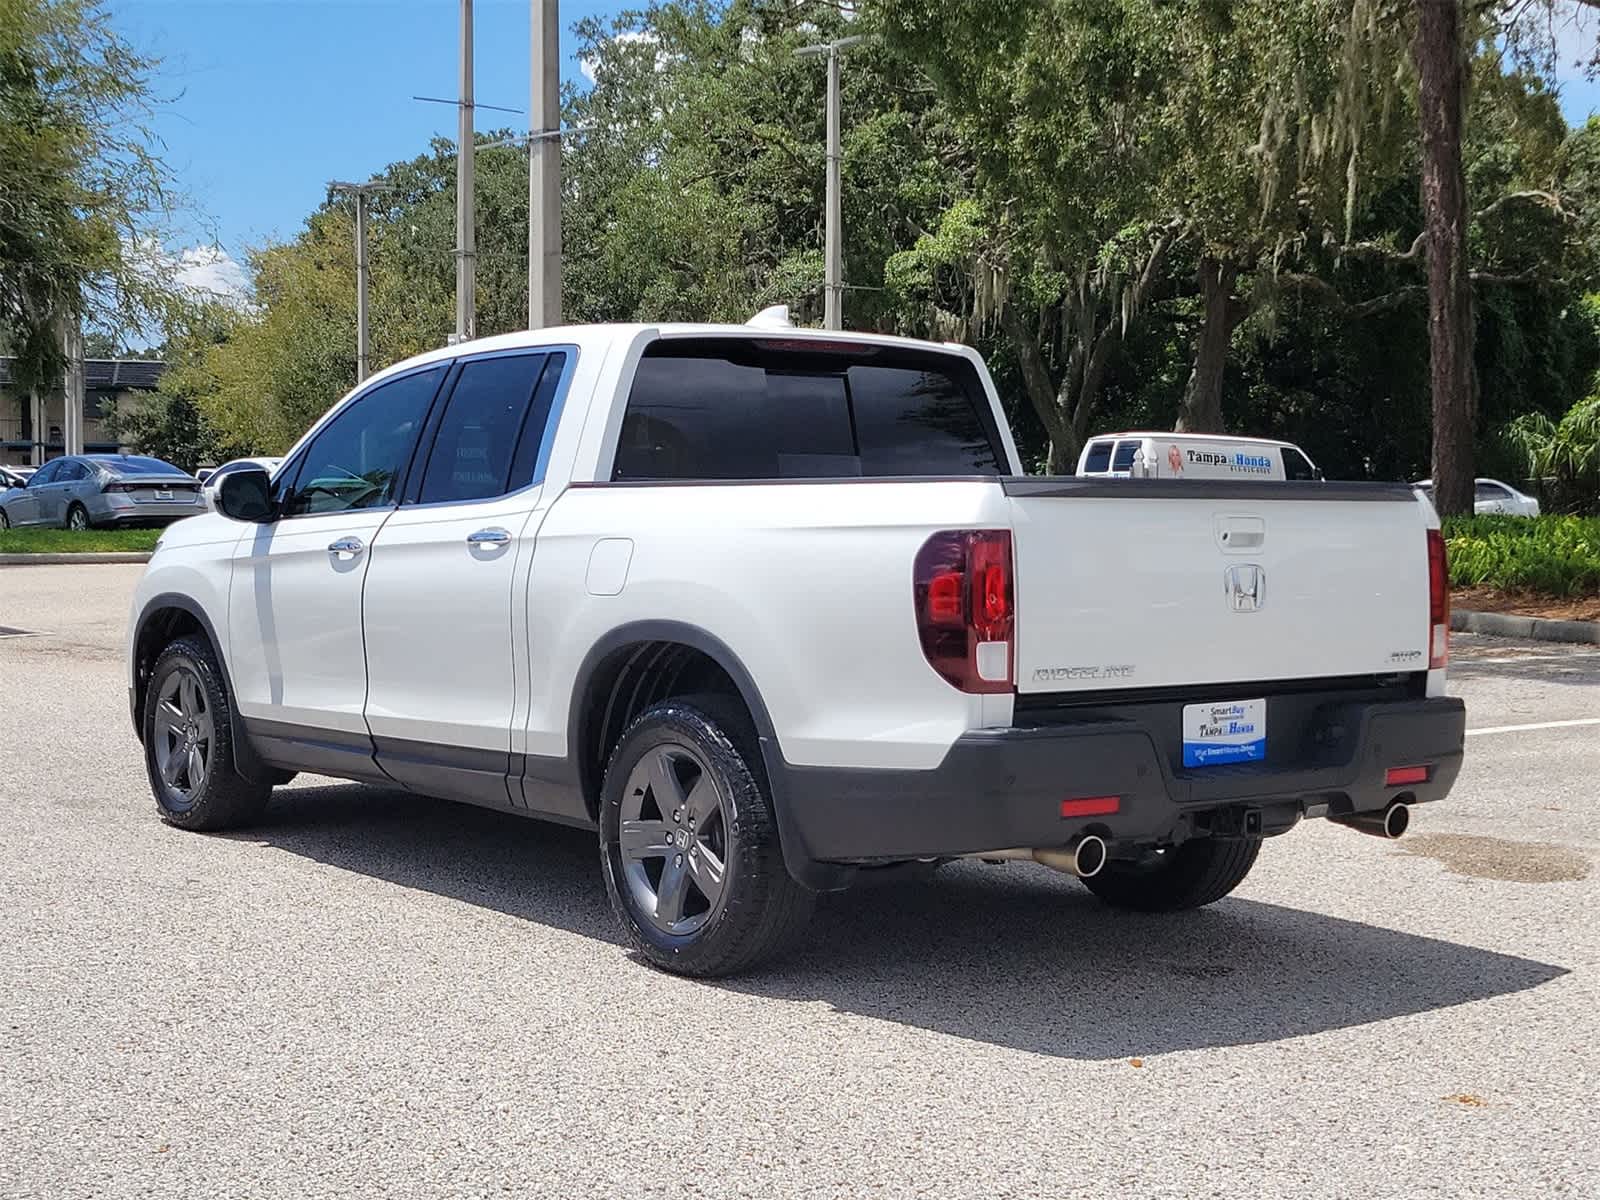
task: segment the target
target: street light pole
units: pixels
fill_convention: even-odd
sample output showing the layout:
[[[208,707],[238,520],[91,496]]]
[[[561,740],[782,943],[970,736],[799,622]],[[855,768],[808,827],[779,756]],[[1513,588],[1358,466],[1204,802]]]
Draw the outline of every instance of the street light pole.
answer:
[[[333,181],[328,184],[329,194],[349,194],[355,198],[355,255],[357,286],[357,383],[364,381],[370,373],[370,342],[368,296],[370,277],[367,230],[368,199],[371,194],[392,189],[391,185],[375,182],[361,184],[342,181]]]
[[[825,265],[824,292],[824,328],[836,330],[842,328],[842,310],[843,290],[841,166],[842,161],[841,114],[841,53],[864,41],[866,35],[856,35],[828,43],[804,47],[795,52],[801,56],[825,55],[827,69],[826,104],[826,161],[824,235]]]
[[[475,296],[476,266],[474,191],[474,173],[475,133],[473,81],[473,0],[460,0],[460,77],[458,113],[457,246],[456,301],[456,341],[466,341],[475,337]]]
[[[531,0],[531,45],[528,281],[529,329],[538,329],[561,324],[562,302],[561,170],[560,107],[559,0]]]

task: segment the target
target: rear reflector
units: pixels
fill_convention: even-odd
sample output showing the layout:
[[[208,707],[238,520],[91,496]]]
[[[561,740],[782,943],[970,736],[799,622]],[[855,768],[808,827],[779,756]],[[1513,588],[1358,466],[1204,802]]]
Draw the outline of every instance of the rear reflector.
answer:
[[[1093,797],[1069,799],[1061,801],[1061,817],[1066,818],[1108,815],[1117,813],[1120,808],[1120,797],[1115,796]]]
[[[1386,772],[1385,785],[1392,787],[1426,782],[1429,777],[1431,768],[1427,766],[1390,767]]]

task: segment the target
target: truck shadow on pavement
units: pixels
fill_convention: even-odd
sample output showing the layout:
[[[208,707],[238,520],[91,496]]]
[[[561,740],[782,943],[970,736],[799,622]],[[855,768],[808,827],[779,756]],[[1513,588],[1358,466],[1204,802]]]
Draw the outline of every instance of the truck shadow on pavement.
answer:
[[[836,1009],[1014,1049],[1078,1059],[1104,1059],[1267,1042],[1380,1021],[1530,989],[1569,973],[1561,966],[1238,897],[1194,913],[1158,917],[1112,911],[1095,900],[1076,881],[1030,865],[951,864],[928,881],[879,884],[824,898],[799,952],[759,974],[704,985],[770,998],[828,1002]],[[620,946],[621,940],[601,884],[593,833],[359,785],[280,789],[261,826],[234,836],[358,873]]]

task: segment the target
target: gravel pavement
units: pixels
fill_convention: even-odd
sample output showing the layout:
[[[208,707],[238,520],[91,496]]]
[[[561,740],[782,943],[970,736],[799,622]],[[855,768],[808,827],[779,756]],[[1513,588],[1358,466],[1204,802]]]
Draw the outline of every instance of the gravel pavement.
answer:
[[[308,776],[280,791],[262,827],[230,837],[182,834],[155,819],[127,712],[121,637],[138,566],[0,568],[0,624],[45,635],[0,638],[0,1140],[2,1197],[941,1197],[1600,1197],[1595,1012],[1600,996],[1600,724],[1474,735],[1454,797],[1416,813],[1414,837],[1392,845],[1317,821],[1272,842],[1235,896],[1201,912],[1155,918],[1107,911],[1073,880],[1030,865],[946,867],[933,881],[884,884],[826,900],[798,957],[755,977],[708,985],[659,975],[629,957],[612,926],[590,834]],[[1453,687],[1468,699],[1471,729],[1600,717],[1600,653],[1460,636]]]

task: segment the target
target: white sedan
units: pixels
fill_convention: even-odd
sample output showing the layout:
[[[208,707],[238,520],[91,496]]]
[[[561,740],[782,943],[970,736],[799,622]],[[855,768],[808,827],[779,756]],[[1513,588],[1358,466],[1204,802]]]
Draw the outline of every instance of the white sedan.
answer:
[[[241,470],[258,468],[273,472],[284,460],[280,457],[255,457],[232,460],[218,467],[202,477],[202,493],[208,506],[212,511],[216,511],[216,500],[221,483],[227,476]]]
[[[1540,515],[1540,506],[1538,500],[1500,481],[1479,476],[1475,481],[1475,493],[1474,512],[1478,515],[1500,514],[1533,517]],[[1424,489],[1432,499],[1432,479],[1425,479],[1417,482],[1416,486]]]

